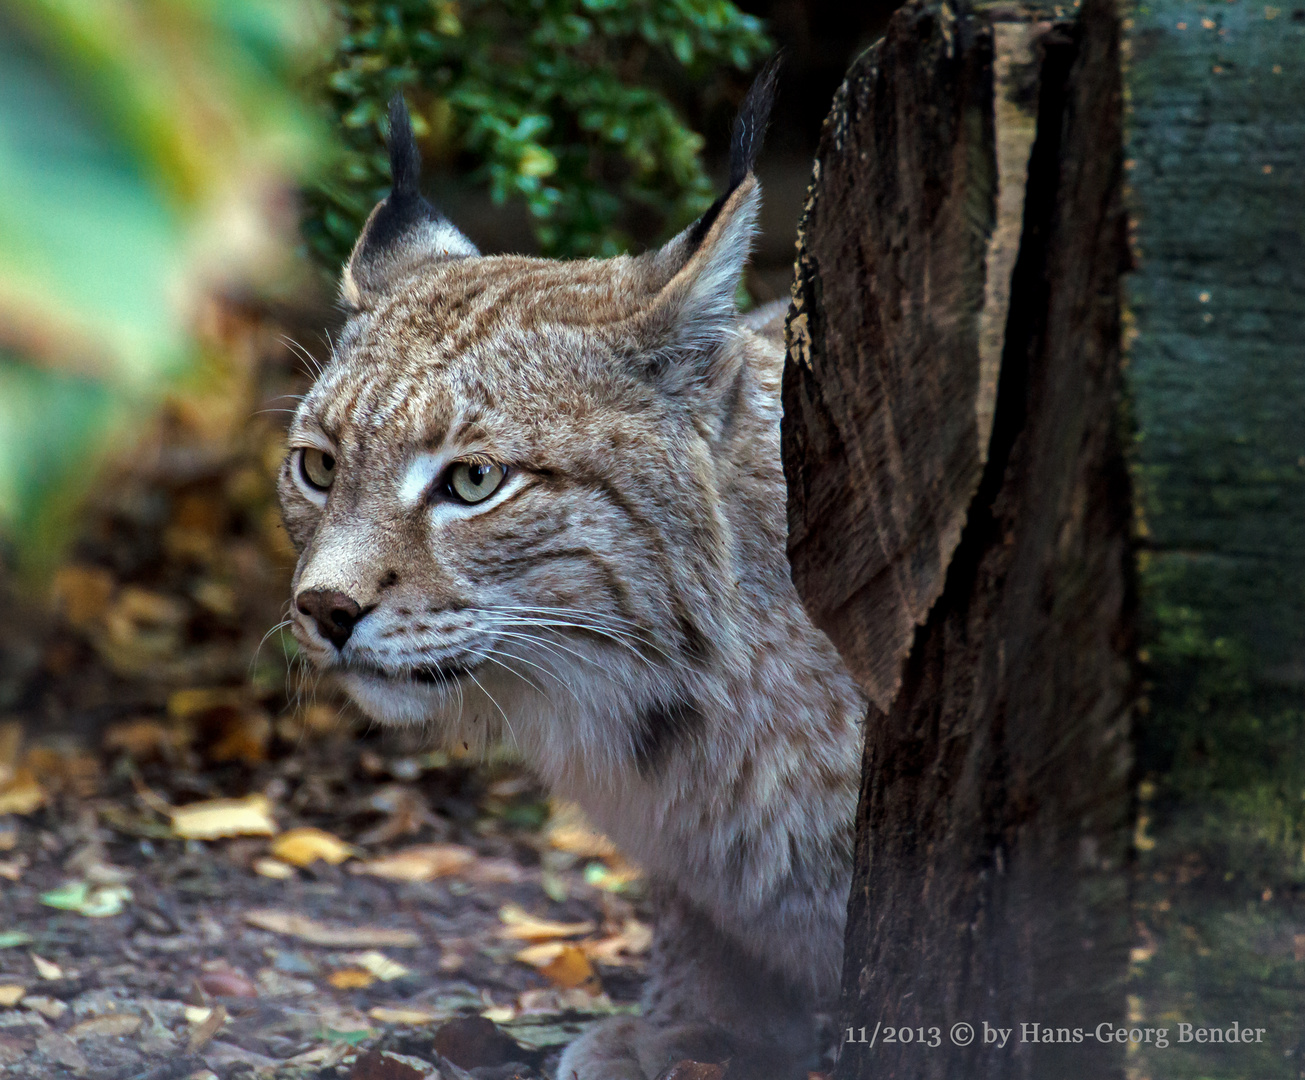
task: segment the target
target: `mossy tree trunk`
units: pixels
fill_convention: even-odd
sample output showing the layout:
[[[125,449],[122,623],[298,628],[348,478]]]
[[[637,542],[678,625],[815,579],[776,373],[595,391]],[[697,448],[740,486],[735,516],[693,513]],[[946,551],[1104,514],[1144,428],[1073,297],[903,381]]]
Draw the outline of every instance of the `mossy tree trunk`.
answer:
[[[1125,1022],[1131,621],[1130,498],[1120,439],[1120,277],[1124,261],[1118,22],[1106,0],[1086,0],[1074,22],[1052,23],[1008,9],[987,14],[916,1],[896,13],[885,38],[854,65],[827,121],[801,237],[784,388],[784,446],[794,578],[815,621],[829,633],[870,697],[845,969],[840,1077],[1122,1076],[1122,1046],[1029,1040],[1023,1025],[1074,1030]],[[985,1026],[1011,1030],[1004,1045],[984,1039]],[[911,1028],[913,1041],[887,1041],[885,1028]]]

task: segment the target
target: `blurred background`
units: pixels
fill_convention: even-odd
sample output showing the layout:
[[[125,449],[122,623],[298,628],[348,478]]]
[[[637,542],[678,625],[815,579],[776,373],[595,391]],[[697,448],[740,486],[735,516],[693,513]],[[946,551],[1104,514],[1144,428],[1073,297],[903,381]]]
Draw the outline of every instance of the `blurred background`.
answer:
[[[338,789],[413,757],[421,745],[360,730],[344,705],[303,682],[281,620],[293,561],[272,494],[288,413],[330,351],[336,275],[366,214],[389,185],[382,130],[385,101],[402,90],[414,115],[427,193],[483,249],[569,257],[642,250],[681,229],[709,204],[725,171],[730,121],[754,71],[777,47],[787,56],[761,171],[765,203],[756,257],[745,281],[749,303],[787,297],[795,232],[822,120],[848,63],[879,34],[895,4],[830,0],[277,0],[0,0],[0,604],[0,822],[42,823],[145,781],[179,801],[269,790],[306,746],[349,746]],[[1136,266],[1129,285],[1129,357],[1146,679],[1138,723],[1137,939],[1132,1004],[1141,1014],[1227,1020],[1230,998],[1260,1017],[1290,1017],[1305,999],[1305,378],[1305,8],[1164,0],[1123,10],[1129,89],[1128,180]],[[536,825],[548,815],[530,788],[467,772],[444,787]],[[1247,1060],[1194,1049],[1130,1058],[1136,1075],[1244,1076]],[[1305,1076],[1305,1044],[1255,1062],[1255,1075]],[[335,790],[322,785],[296,812],[327,814]]]

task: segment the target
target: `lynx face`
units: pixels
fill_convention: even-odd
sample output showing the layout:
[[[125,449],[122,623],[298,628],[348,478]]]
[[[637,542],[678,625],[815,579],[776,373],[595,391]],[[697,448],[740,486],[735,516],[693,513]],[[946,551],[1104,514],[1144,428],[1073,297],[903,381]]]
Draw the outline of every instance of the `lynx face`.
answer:
[[[733,299],[755,220],[759,192],[750,173],[701,223],[651,255],[566,263],[517,257],[483,257],[417,195],[399,147],[395,190],[373,213],[346,270],[343,293],[353,312],[327,369],[297,410],[279,483],[286,526],[301,555],[294,576],[294,634],[315,666],[336,672],[364,711],[387,723],[431,722],[465,742],[514,737],[546,756],[584,746],[585,755],[645,763],[660,737],[649,724],[677,726],[705,692],[703,669],[727,661],[738,633],[731,525],[722,510],[721,484],[731,483],[744,400],[764,377],[746,362],[751,336],[739,327]],[[564,712],[567,738],[556,736]]]

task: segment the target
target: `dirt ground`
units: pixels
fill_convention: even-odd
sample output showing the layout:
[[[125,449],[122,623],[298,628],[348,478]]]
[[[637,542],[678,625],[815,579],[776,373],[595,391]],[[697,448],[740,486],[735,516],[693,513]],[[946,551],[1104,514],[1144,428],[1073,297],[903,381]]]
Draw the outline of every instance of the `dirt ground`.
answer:
[[[426,1075],[524,1078],[550,1074],[560,1048],[589,1022],[633,1007],[649,937],[638,874],[566,808],[551,807],[519,763],[453,761],[422,734],[399,735],[370,728],[296,663],[292,639],[280,627],[293,560],[272,495],[288,407],[326,346],[324,337],[285,338],[286,318],[215,303],[205,321],[206,369],[98,486],[51,583],[0,582],[8,616],[0,627],[0,1075],[36,1080],[73,1076],[110,1080],[258,1076],[411,1080]]]

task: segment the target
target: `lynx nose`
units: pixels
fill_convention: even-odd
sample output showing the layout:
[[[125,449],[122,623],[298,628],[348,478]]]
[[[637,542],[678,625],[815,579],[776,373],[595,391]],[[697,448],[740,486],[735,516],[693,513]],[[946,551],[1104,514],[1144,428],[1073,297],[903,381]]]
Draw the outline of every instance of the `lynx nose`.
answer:
[[[335,645],[337,649],[342,648],[349,638],[355,625],[366,611],[350,597],[340,591],[312,590],[301,593],[297,598],[296,605],[299,611],[314,620],[321,634]]]

